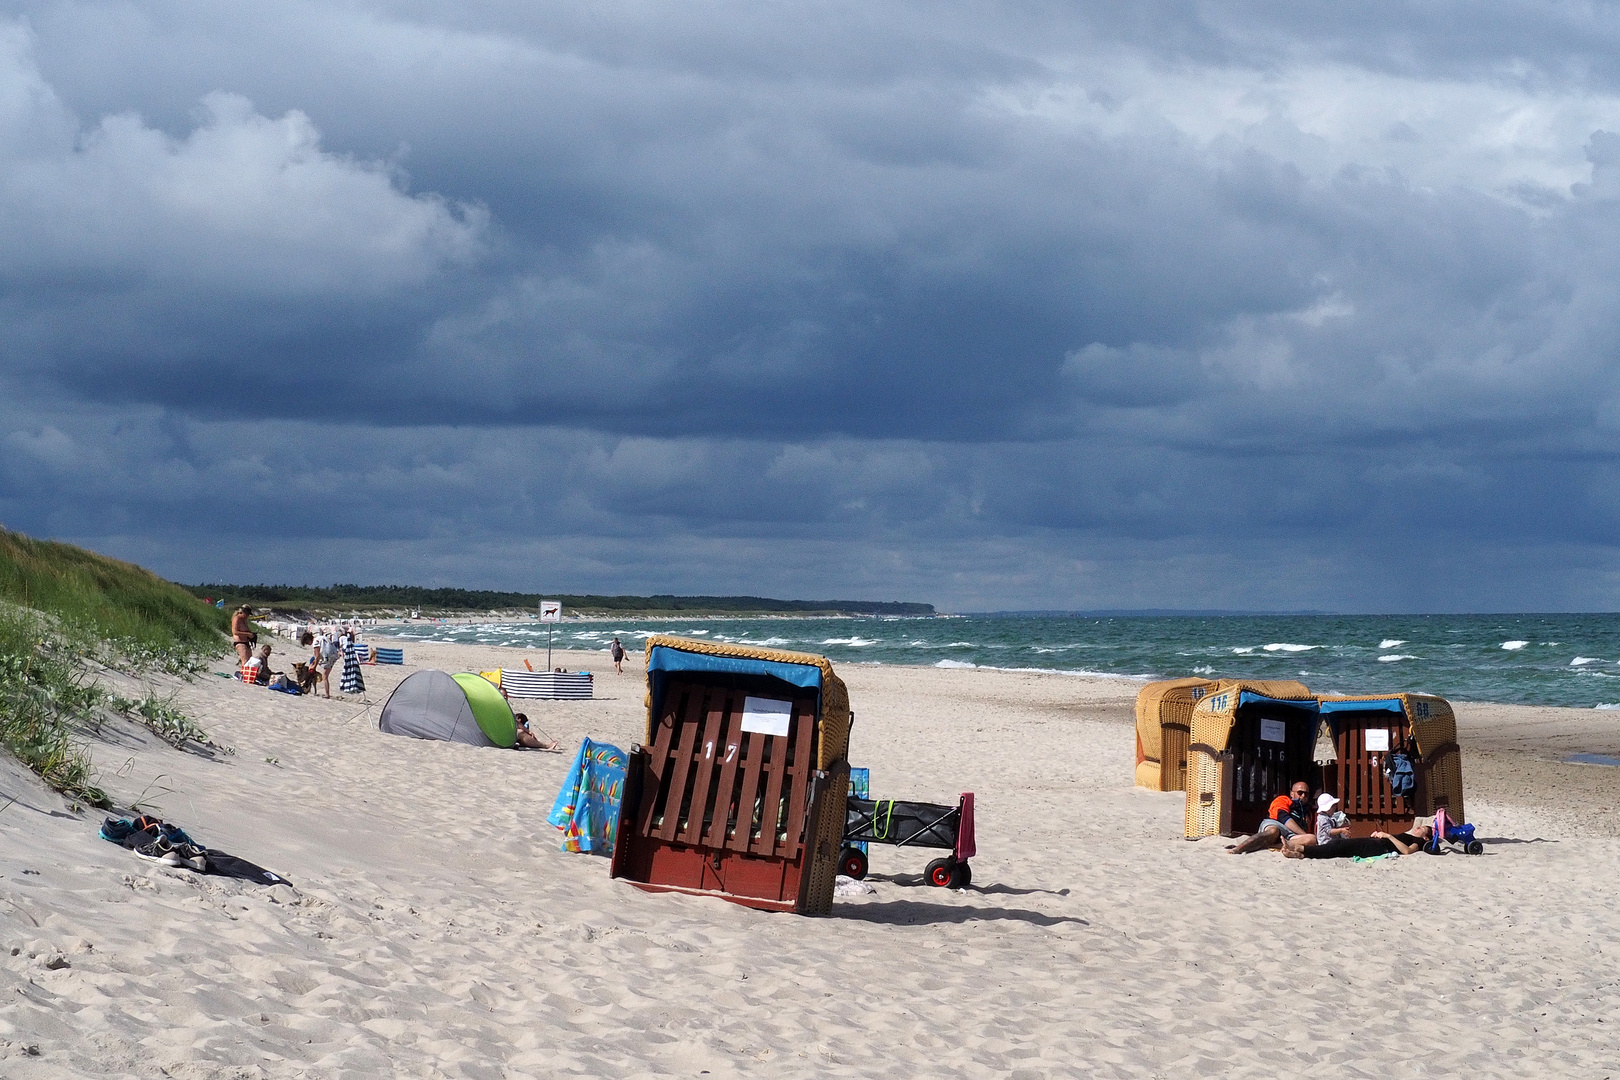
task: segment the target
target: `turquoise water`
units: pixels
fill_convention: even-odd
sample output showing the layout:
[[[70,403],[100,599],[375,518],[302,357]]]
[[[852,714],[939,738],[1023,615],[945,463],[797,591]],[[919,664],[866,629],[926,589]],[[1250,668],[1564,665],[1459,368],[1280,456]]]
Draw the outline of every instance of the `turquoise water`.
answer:
[[[968,616],[909,619],[674,619],[564,622],[554,632],[557,648],[601,650],[615,634],[633,652],[652,633],[667,633],[821,653],[839,664],[864,663],[994,668],[1149,678],[1184,676],[1299,679],[1318,692],[1422,691],[1460,700],[1620,709],[1620,615],[1597,615],[1273,616],[1198,617]],[[546,626],[531,621],[450,625],[425,623],[389,630],[397,638],[546,648]]]

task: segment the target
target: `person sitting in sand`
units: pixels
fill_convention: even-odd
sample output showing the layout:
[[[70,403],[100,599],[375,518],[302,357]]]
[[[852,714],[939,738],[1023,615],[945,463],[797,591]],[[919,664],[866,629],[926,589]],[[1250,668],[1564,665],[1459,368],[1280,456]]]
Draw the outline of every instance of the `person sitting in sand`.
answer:
[[[531,730],[531,723],[526,715],[522,713],[515,713],[514,718],[517,724],[516,739],[516,745],[520,748],[553,751],[560,751],[560,745],[555,741],[543,739]]]
[[[1392,835],[1378,830],[1365,838],[1333,837],[1327,842],[1298,847],[1286,844],[1283,849],[1284,857],[1317,859],[1334,858],[1371,858],[1387,855],[1407,855],[1419,850],[1425,846],[1433,834],[1433,823],[1420,818],[1408,832]]]
[[[242,681],[261,685],[269,685],[271,674],[269,664],[272,649],[268,643],[257,646],[249,660],[244,664],[242,672]]]
[[[1350,829],[1347,821],[1342,814],[1336,814],[1333,809],[1339,802],[1338,797],[1322,791],[1317,798],[1316,832],[1288,837],[1287,846],[1298,848],[1311,845],[1324,844],[1335,838],[1349,838]]]
[[[1254,834],[1228,847],[1229,853],[1240,854],[1259,849],[1275,847],[1292,837],[1310,835],[1307,818],[1310,787],[1304,780],[1292,783],[1290,793],[1273,799],[1268,810],[1269,817],[1262,821]]]

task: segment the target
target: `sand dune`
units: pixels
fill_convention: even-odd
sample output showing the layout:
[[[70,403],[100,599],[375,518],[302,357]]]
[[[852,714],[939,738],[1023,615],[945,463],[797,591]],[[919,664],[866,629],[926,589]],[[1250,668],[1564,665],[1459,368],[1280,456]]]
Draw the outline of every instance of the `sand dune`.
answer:
[[[1470,815],[1493,841],[1483,858],[1417,856],[1377,864],[1291,863],[1267,853],[1232,859],[1218,842],[1180,839],[1181,797],[1131,787],[1130,682],[976,671],[843,666],[856,713],[851,758],[871,767],[876,794],[942,800],[973,789],[981,812],[973,888],[955,893],[919,883],[926,853],[873,849],[873,894],[840,900],[826,920],[760,913],[707,899],[648,895],[608,879],[603,859],[562,853],[544,817],[569,762],[565,755],[498,751],[383,737],[363,702],[293,699],[209,676],[178,688],[180,700],[233,755],[182,754],[134,729],[110,730],[96,751],[104,783],[220,846],[285,874],[294,884],[267,889],[153,866],[96,837],[97,813],[76,813],[15,770],[0,773],[0,791],[19,800],[0,812],[0,1068],[4,1077],[1039,1076],[1593,1076],[1620,1069],[1620,997],[1614,888],[1620,877],[1620,771],[1558,764],[1564,751],[1614,746],[1605,714],[1459,705]],[[599,670],[597,701],[520,706],[567,746],[586,735],[628,746],[644,721],[640,675],[614,676],[604,657],[561,654],[556,663]],[[517,650],[416,644],[408,668],[366,668],[372,702],[416,666],[474,670],[516,662]]]

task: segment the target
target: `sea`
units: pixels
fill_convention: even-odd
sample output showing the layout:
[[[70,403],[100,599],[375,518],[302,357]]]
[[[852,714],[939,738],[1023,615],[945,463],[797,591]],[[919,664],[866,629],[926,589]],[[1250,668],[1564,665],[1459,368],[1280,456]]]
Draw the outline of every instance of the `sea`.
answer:
[[[1299,680],[1321,693],[1428,692],[1456,700],[1620,710],[1620,614],[1103,616],[1010,614],[891,618],[668,618],[609,621],[568,619],[549,628],[554,648],[603,651],[614,635],[633,653],[652,634],[672,634],[712,641],[760,645],[822,654],[837,664],[877,664],[993,669],[1144,680],[1185,676]],[[375,628],[371,636],[546,649],[549,625],[531,620],[423,622]]]

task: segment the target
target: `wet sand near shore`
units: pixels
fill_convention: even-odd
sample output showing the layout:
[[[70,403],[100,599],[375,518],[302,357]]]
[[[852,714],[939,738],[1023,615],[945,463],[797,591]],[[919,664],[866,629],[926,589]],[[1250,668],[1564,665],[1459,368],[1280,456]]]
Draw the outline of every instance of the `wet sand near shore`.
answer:
[[[1469,817],[1491,841],[1485,856],[1298,864],[1267,853],[1231,858],[1220,841],[1181,839],[1182,796],[1133,788],[1132,681],[989,671],[841,665],[856,715],[850,749],[880,797],[947,801],[965,789],[977,793],[979,845],[972,888],[954,892],[920,883],[927,853],[874,847],[870,895],[840,899],[824,920],[757,912],[709,899],[647,894],[608,879],[604,859],[563,853],[545,818],[571,755],[484,749],[382,736],[376,708],[402,677],[421,666],[473,671],[534,660],[534,650],[409,643],[406,667],[366,667],[367,699],[297,699],[207,675],[189,685],[156,680],[232,754],[179,753],[142,730],[110,724],[95,752],[106,788],[181,823],[205,841],[286,874],[293,885],[268,889],[151,865],[96,837],[100,813],[76,813],[17,770],[1,771],[0,876],[0,1076],[35,1077],[1068,1076],[1606,1076],[1620,1063],[1620,925],[1612,895],[1620,873],[1620,769],[1562,763],[1573,752],[1620,753],[1610,713],[1457,703]],[[556,653],[553,664],[596,672],[595,701],[516,703],[569,749],[584,735],[626,747],[641,738],[645,690],[636,654],[617,677],[604,654]]]

